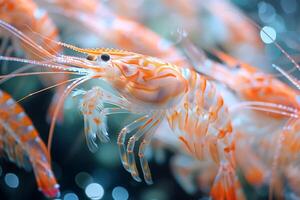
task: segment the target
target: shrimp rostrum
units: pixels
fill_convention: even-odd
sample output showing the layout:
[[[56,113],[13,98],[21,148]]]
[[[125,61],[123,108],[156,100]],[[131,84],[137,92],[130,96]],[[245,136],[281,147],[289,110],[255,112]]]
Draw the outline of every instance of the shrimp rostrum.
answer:
[[[125,51],[101,48],[97,49],[82,49],[71,45],[60,43],[62,46],[87,55],[85,58],[66,56],[52,56],[51,66],[56,65],[62,70],[77,71],[82,76],[69,85],[61,97],[54,113],[50,130],[50,139],[52,136],[56,117],[66,97],[79,85],[91,79],[101,79],[108,83],[117,93],[113,93],[105,90],[100,87],[96,87],[86,92],[82,92],[81,110],[84,116],[85,132],[89,148],[93,151],[97,148],[97,138],[102,142],[108,141],[108,134],[106,128],[106,116],[110,114],[122,113],[126,112],[139,115],[139,118],[125,126],[120,132],[117,141],[123,166],[129,172],[136,181],[141,181],[135,159],[136,146],[142,171],[146,183],[151,184],[152,180],[148,163],[145,157],[145,151],[155,131],[164,119],[168,121],[169,125],[188,152],[195,157],[199,159],[211,158],[220,168],[214,184],[217,190],[222,190],[216,195],[226,195],[228,199],[233,194],[234,182],[233,172],[234,164],[232,156],[234,148],[234,143],[232,139],[232,128],[230,118],[222,97],[218,94],[214,85],[196,72],[163,61],[156,58]],[[103,107],[104,103],[118,107]],[[140,143],[139,148],[135,143]]]

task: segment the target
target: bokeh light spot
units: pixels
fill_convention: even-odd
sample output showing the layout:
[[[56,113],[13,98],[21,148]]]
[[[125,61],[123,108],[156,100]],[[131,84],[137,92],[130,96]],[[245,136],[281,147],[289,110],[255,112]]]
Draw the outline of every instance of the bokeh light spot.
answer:
[[[19,185],[19,178],[17,177],[18,176],[12,173],[7,173],[4,178],[5,182],[7,185],[8,186],[11,188],[17,188]]]
[[[78,196],[74,193],[66,193],[64,196],[63,200],[79,200]]]
[[[114,200],[126,200],[130,197],[129,196],[128,192],[124,187],[118,186],[114,188],[112,192],[112,196]]]
[[[275,29],[269,26],[264,26],[260,32],[260,35],[263,42],[267,44],[273,43],[276,39],[276,33]]]
[[[96,183],[92,183],[90,184],[85,188],[85,192],[87,196],[88,197],[93,200],[98,200],[102,198],[104,194],[104,190],[102,186],[100,184]]]

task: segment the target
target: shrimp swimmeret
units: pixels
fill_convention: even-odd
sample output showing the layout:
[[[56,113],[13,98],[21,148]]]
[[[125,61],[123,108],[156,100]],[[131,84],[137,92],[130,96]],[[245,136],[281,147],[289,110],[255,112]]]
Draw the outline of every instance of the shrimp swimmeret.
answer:
[[[41,62],[7,57],[0,57],[1,60],[11,60],[37,64],[42,66],[55,68],[66,71],[71,71],[81,76],[69,85],[60,99],[55,110],[51,124],[48,144],[50,149],[56,118],[65,99],[77,86],[91,79],[102,79],[112,86],[119,94],[112,94],[97,86],[84,94],[81,110],[84,114],[86,135],[89,146],[92,150],[97,147],[96,142],[97,137],[102,141],[107,141],[108,137],[105,121],[106,115],[123,112],[127,112],[141,115],[138,119],[124,127],[120,132],[118,142],[121,158],[123,165],[131,174],[135,180],[141,181],[135,162],[134,149],[136,141],[141,141],[138,152],[145,181],[151,185],[152,180],[148,163],[144,156],[145,149],[150,142],[155,130],[163,119],[167,119],[172,130],[177,134],[178,138],[189,153],[199,159],[210,157],[220,168],[212,189],[212,196],[234,198],[234,187],[235,173],[233,173],[234,163],[232,156],[234,150],[232,128],[227,108],[224,104],[222,97],[218,94],[214,85],[196,72],[163,61],[156,58],[125,51],[101,48],[97,49],[82,49],[66,44],[60,43],[63,46],[88,55],[87,59],[83,58],[62,55],[52,56],[50,61],[46,64]],[[8,24],[0,21],[0,26],[32,47],[38,53],[44,50],[23,34]],[[115,105],[118,108],[103,108],[104,103]],[[130,136],[127,145],[125,143],[127,136]],[[216,191],[221,189],[221,193]]]
[[[19,104],[15,102],[9,94],[0,90],[0,152],[3,152],[9,160],[15,163],[20,167],[28,168],[32,167],[35,175],[38,186],[45,196],[53,198],[59,196],[59,186],[51,169],[50,158],[46,146],[41,139],[37,131],[33,125],[30,119]]]

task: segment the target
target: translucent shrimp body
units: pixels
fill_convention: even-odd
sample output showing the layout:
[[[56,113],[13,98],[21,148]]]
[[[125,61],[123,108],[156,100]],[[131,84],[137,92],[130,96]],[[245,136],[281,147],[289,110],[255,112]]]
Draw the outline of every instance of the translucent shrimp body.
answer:
[[[232,128],[228,111],[223,101],[222,97],[218,94],[214,85],[203,77],[193,71],[164,62],[156,58],[146,56],[130,52],[107,49],[81,49],[67,45],[66,46],[76,51],[89,54],[89,59],[94,58],[92,62],[96,66],[100,66],[95,71],[95,76],[105,80],[120,94],[118,95],[109,94],[103,95],[108,92],[102,92],[101,97],[101,103],[95,103],[92,107],[101,107],[102,102],[117,105],[120,109],[109,110],[99,109],[100,120],[106,114],[120,113],[124,110],[135,114],[139,114],[141,117],[124,127],[120,132],[118,138],[118,143],[122,162],[124,166],[131,174],[135,180],[141,181],[135,162],[134,151],[136,142],[140,141],[138,153],[145,181],[150,185],[152,181],[148,164],[144,156],[145,148],[149,143],[154,132],[163,119],[167,119],[171,128],[178,137],[187,151],[192,155],[198,159],[210,158],[221,167],[215,181],[216,189],[221,187],[227,192],[221,193],[213,193],[215,196],[228,194],[228,198],[234,196],[234,164],[232,156],[234,149],[234,145],[231,138]],[[102,131],[95,131],[87,134],[94,134],[90,137],[87,137],[90,144],[95,143],[97,133]],[[90,124],[100,122],[94,117],[88,123]],[[105,134],[98,138],[101,140],[107,136]],[[126,146],[126,138],[130,136]],[[88,100],[81,105],[88,104]],[[228,182],[233,184],[223,185]],[[94,92],[96,96],[100,92]],[[89,116],[93,116],[92,111]],[[87,113],[85,117],[88,118]]]

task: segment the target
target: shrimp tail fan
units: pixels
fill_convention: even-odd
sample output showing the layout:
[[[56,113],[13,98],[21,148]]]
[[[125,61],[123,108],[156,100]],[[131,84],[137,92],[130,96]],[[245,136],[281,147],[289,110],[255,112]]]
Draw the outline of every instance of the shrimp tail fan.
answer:
[[[17,165],[26,169],[33,169],[39,190],[41,190],[45,196],[52,198],[58,197],[60,194],[58,185],[50,164],[50,158],[46,147],[32,123],[31,119],[26,114],[21,106],[13,100],[9,94],[0,90],[0,149],[1,155],[5,155],[9,160]]]

